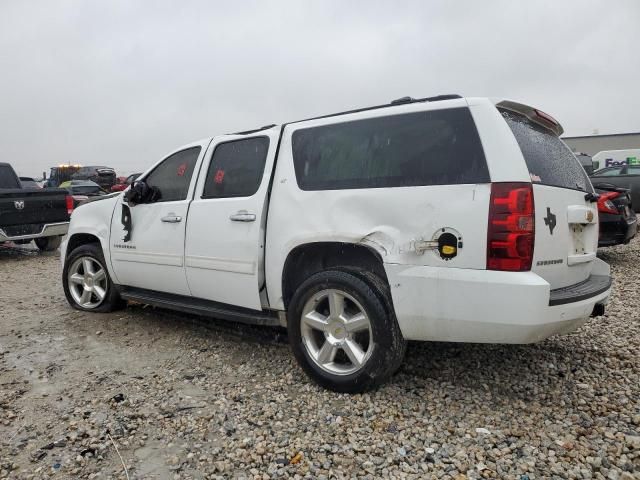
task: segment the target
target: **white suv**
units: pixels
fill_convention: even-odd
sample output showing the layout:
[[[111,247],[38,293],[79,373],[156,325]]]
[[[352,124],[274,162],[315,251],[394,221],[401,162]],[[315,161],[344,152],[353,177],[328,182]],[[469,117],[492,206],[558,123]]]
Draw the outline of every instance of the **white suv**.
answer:
[[[287,327],[292,350],[304,370],[319,384],[338,391],[355,392],[373,387],[388,379],[401,363],[407,340],[502,343],[530,343],[577,328],[592,314],[602,313],[611,285],[608,265],[597,258],[598,229],[597,196],[580,164],[559,137],[563,129],[552,117],[531,107],[513,102],[448,95],[422,99],[403,98],[390,104],[205,139],[176,150],[147,171],[129,190],[76,208],[62,252],[64,289],[70,305],[81,310],[103,312],[121,306],[125,299],[229,320]]]

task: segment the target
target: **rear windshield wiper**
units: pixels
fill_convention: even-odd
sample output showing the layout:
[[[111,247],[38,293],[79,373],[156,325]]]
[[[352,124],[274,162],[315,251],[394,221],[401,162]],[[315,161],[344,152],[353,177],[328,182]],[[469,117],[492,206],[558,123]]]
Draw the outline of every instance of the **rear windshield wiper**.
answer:
[[[592,202],[597,202],[600,196],[598,194],[589,192],[585,194],[585,200],[594,203]]]

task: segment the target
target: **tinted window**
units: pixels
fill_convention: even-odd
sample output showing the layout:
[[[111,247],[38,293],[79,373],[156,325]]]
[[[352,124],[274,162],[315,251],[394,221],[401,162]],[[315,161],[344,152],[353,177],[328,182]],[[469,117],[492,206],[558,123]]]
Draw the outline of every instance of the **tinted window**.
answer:
[[[197,159],[201,149],[200,147],[194,147],[176,153],[168,157],[160,164],[147,176],[145,180],[148,185],[157,187],[160,191],[160,201],[176,201],[186,199],[190,182]]]
[[[370,188],[476,183],[488,183],[490,179],[483,151],[475,125],[468,109],[457,108],[382,117],[302,129],[294,132],[292,140],[294,163],[298,185],[303,190]]]
[[[250,196],[257,192],[260,185],[264,169],[269,143],[269,139],[265,137],[259,137],[223,143],[216,146],[208,170],[202,198],[241,197]]]
[[[500,111],[511,129],[520,147],[533,182],[547,185],[588,191],[592,191],[592,187],[584,170],[571,151],[557,135],[537,124],[532,122],[526,117],[510,111]]]
[[[20,185],[18,179],[15,175],[13,171],[9,166],[5,165],[0,165],[0,188],[5,189],[13,189],[20,188]]]
[[[627,166],[627,170],[626,174],[633,175],[640,175],[640,166],[629,166],[628,168]]]

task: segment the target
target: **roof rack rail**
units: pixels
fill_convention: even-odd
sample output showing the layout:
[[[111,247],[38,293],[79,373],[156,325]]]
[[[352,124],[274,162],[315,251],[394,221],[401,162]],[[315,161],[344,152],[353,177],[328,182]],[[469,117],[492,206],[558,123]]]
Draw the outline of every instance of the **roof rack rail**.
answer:
[[[269,124],[255,129],[244,131],[232,133],[228,135],[245,135],[254,133],[269,129],[277,125],[275,124]]]
[[[389,105],[396,105],[410,103],[417,101],[415,99],[409,96],[405,96],[398,99],[392,100]]]
[[[297,123],[310,120],[316,120],[349,114],[356,113],[395,106],[413,103],[424,102],[432,102],[464,98],[457,94],[445,94],[443,95],[415,99],[409,96],[402,97],[392,101],[388,104],[379,105],[351,110],[330,114],[308,118],[286,123]]]
[[[311,120],[315,120],[356,113],[406,104],[424,102],[432,102],[464,98],[457,94],[444,94],[441,95],[416,99],[412,97],[408,96],[403,97],[393,100],[388,104],[379,105],[340,112],[288,122],[283,125]],[[276,126],[276,124],[270,124],[259,128],[240,132],[231,133],[228,135],[246,135],[256,133]]]
[[[428,101],[430,102],[447,100],[464,98],[460,95],[456,94],[444,94],[442,95],[441,95],[430,97],[423,99],[424,101]]]
[[[457,94],[444,94],[436,96],[417,99],[407,96],[391,101],[389,105],[395,105],[412,103],[421,102],[430,102],[441,101],[445,100],[458,99],[463,98]]]

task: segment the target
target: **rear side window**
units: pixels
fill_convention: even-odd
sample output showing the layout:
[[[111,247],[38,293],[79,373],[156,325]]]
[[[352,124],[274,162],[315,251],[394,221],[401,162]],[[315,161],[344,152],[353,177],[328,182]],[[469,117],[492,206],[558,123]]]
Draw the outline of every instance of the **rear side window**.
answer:
[[[246,197],[255,194],[259,188],[264,170],[269,143],[269,139],[265,137],[256,137],[248,139],[228,142],[217,145],[213,154],[208,171],[204,188],[202,198]]]
[[[9,166],[5,165],[0,165],[0,189],[13,189],[20,188],[19,180],[15,175],[13,171]]]
[[[187,196],[191,179],[197,159],[200,153],[201,147],[193,147],[176,153],[168,157],[161,163],[145,178],[145,182],[150,186],[156,186],[160,191],[160,202],[185,200]]]
[[[586,174],[582,166],[571,151],[558,136],[541,126],[531,121],[526,117],[511,111],[501,110],[502,115],[516,138],[528,168],[532,182],[546,185],[592,192],[593,190]]]
[[[323,190],[398,187],[473,183],[488,183],[490,178],[484,154],[474,122],[467,107],[381,117],[297,130],[292,137],[293,158],[298,185],[303,190]]]

